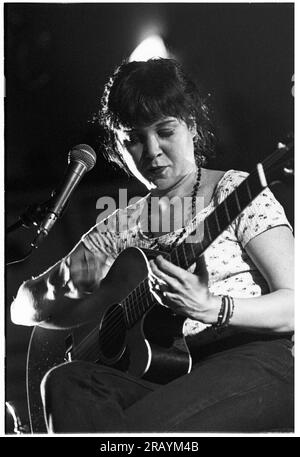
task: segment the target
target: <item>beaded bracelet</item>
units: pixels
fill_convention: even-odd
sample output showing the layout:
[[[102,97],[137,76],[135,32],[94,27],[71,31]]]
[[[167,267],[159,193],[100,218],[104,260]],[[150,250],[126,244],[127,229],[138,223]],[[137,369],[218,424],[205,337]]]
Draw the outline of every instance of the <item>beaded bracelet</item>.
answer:
[[[212,326],[216,329],[220,328],[222,325],[225,313],[226,303],[226,296],[222,296],[221,299],[221,304],[220,309],[218,315],[217,322]]]
[[[231,297],[229,297],[231,301],[231,311],[230,313],[228,322],[230,321],[233,315],[234,311],[234,307],[235,307],[234,303],[234,299]]]
[[[222,296],[222,297],[220,310],[218,314],[217,322],[212,326],[218,331],[228,326],[229,323],[233,315],[234,309],[234,301],[232,297],[225,295]]]

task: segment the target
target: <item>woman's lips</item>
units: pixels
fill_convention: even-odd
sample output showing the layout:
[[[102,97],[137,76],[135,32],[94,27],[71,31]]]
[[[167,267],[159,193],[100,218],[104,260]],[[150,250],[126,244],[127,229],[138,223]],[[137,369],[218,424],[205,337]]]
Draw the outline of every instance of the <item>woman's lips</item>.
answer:
[[[155,177],[164,174],[168,167],[169,166],[160,166],[158,167],[154,167],[149,169],[149,171],[150,175]]]

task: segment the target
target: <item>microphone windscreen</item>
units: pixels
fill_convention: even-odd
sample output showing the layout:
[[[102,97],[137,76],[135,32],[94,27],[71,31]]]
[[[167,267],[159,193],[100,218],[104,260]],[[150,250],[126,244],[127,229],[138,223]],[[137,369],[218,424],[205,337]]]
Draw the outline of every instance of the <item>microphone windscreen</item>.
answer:
[[[74,147],[69,151],[68,158],[68,163],[76,161],[76,162],[80,162],[84,164],[87,168],[87,171],[90,171],[94,166],[96,162],[97,157],[95,152],[92,147],[86,144],[79,144]]]

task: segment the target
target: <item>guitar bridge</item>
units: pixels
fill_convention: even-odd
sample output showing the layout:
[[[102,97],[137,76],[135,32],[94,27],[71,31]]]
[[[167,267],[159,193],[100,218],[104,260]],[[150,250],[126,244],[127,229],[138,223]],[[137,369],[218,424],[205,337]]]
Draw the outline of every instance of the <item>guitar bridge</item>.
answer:
[[[73,341],[73,337],[70,333],[70,335],[68,335],[65,341],[65,345],[66,349],[64,357],[65,362],[66,361],[72,361],[72,357]]]

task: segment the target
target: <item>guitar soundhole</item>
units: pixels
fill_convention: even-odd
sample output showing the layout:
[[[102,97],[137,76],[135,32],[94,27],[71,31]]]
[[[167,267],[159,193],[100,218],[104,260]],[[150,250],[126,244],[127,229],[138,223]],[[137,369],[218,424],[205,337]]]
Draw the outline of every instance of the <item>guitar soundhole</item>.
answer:
[[[105,314],[101,322],[100,326],[99,339],[100,351],[102,360],[106,363],[111,363],[115,361],[115,359],[121,356],[125,348],[126,327],[122,307],[118,304],[111,306]]]

